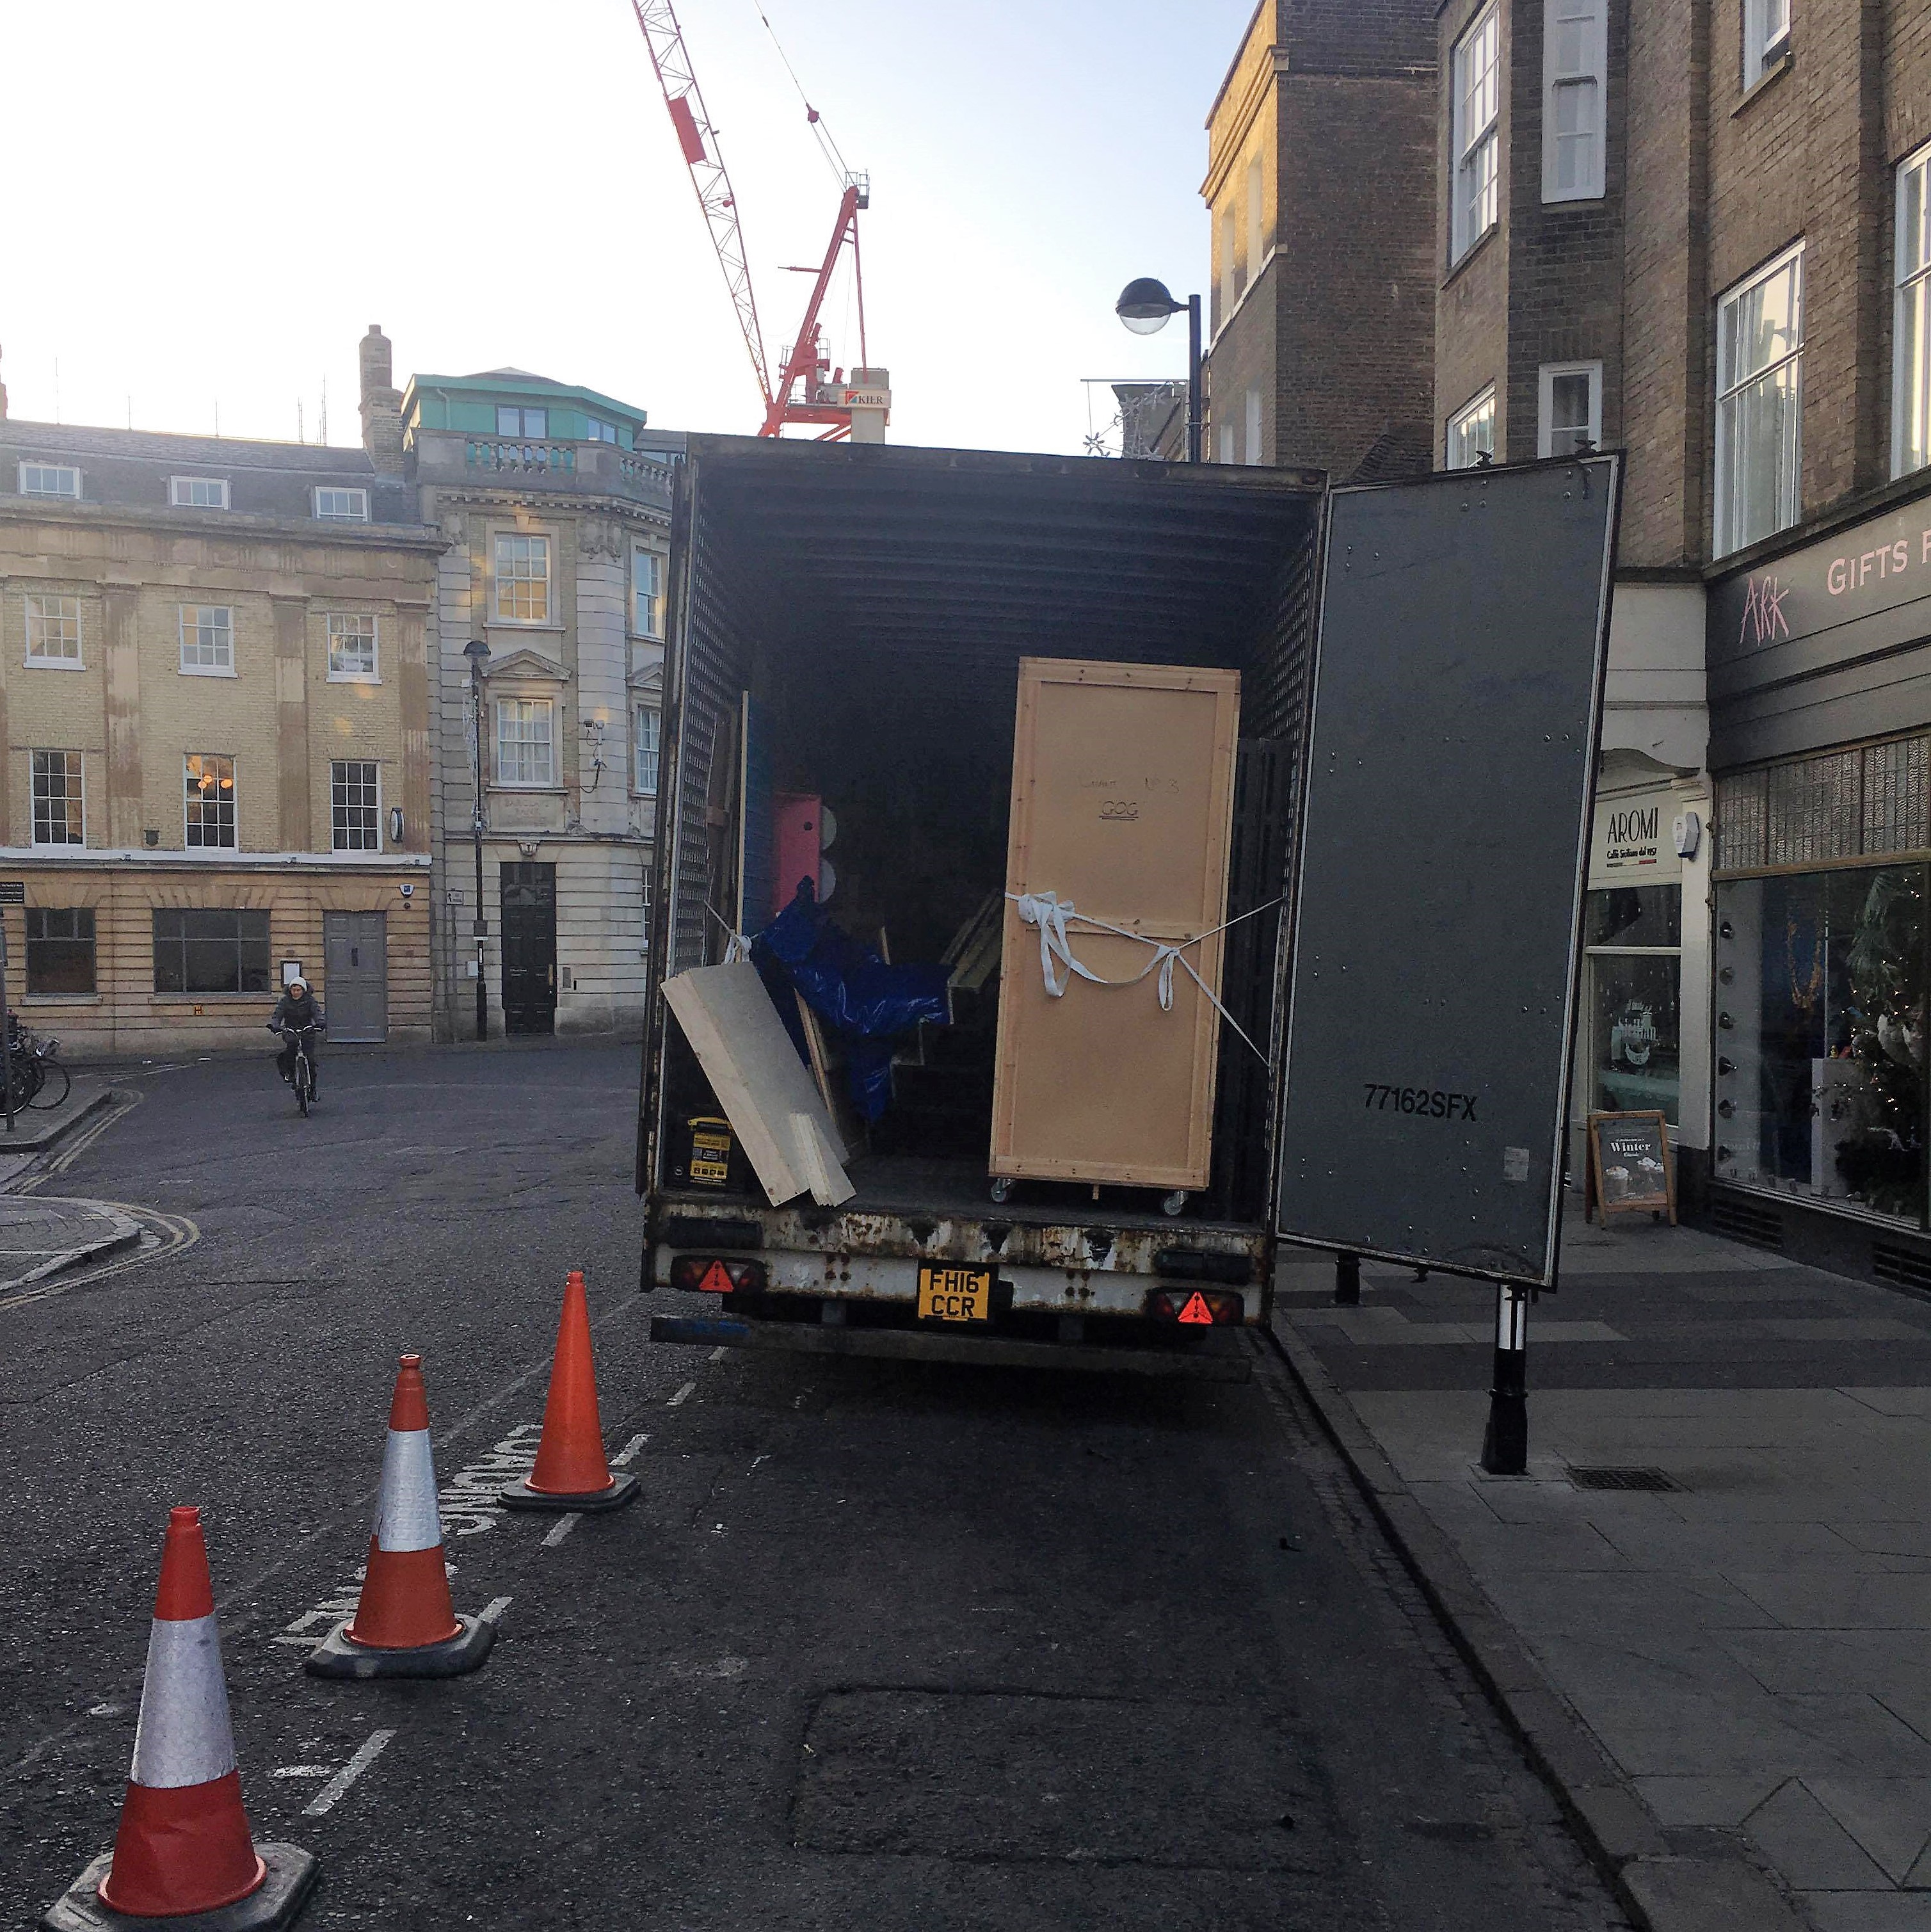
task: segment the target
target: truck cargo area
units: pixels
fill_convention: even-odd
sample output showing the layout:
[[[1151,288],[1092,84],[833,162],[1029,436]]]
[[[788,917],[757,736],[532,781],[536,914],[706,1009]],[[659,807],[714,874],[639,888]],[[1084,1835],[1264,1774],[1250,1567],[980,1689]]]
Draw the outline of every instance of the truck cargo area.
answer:
[[[653,974],[660,978],[722,959],[733,929],[755,933],[788,897],[769,830],[781,795],[816,798],[836,824],[827,911],[841,928],[898,961],[942,961],[970,938],[974,921],[1002,916],[1019,659],[1051,657],[1232,669],[1241,674],[1240,742],[1227,916],[1256,912],[1230,933],[1221,998],[1240,1030],[1221,1029],[1210,1184],[1175,1219],[1146,1190],[1021,1181],[995,1206],[987,1176],[998,982],[997,945],[977,984],[955,986],[952,1026],[926,1028],[898,1053],[885,1116],[853,1141],[841,1231],[888,1255],[930,1253],[942,1226],[986,1252],[984,1228],[1087,1229],[1095,1239],[1072,1258],[1063,1240],[1039,1247],[1106,1271],[1119,1234],[1216,1247],[1259,1237],[1267,1222],[1279,916],[1310,636],[1323,479],[1315,472],[693,437],[679,490],[686,530],[668,662]],[[679,1125],[717,1104],[677,1026],[653,998],[638,1176],[660,1234],[667,1216],[758,1213],[774,1243],[789,1238],[749,1175],[727,1192],[678,1186],[670,1168]],[[1155,998],[1152,986],[1107,998]]]

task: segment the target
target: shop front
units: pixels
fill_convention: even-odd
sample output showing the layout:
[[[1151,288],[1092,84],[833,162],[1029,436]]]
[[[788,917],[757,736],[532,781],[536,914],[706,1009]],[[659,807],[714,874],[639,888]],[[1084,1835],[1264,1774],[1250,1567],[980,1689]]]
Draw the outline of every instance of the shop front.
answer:
[[[1931,1287],[1931,1198],[1927,1187],[1926,989],[1931,847],[1931,501],[1923,494],[1752,566],[1712,588],[1710,609],[1715,856],[1712,902],[1713,1138],[1709,1219],[1724,1231],[1861,1274]]]

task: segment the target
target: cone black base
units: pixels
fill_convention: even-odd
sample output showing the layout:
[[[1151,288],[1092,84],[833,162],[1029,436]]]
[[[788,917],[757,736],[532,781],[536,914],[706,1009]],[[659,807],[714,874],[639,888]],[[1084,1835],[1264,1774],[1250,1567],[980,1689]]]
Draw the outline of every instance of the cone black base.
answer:
[[[562,1494],[532,1490],[525,1478],[503,1486],[499,1492],[499,1498],[506,1508],[533,1511],[593,1512],[613,1510],[632,1501],[640,1493],[640,1484],[636,1475],[625,1472],[613,1472],[614,1481],[609,1489],[575,1494]]]
[[[292,1923],[316,1886],[320,1869],[314,1855],[294,1846],[275,1843],[258,1843],[254,1849],[268,1871],[265,1882],[247,1898],[213,1911],[163,1917],[129,1916],[113,1911],[100,1901],[97,1889],[111,1868],[112,1852],[104,1852],[92,1862],[60,1900],[46,1910],[38,1922],[42,1932],[135,1932],[135,1928],[172,1928],[173,1932],[277,1932]]]
[[[326,1678],[364,1680],[385,1678],[440,1678],[457,1676],[480,1667],[495,1641],[496,1626],[476,1618],[461,1616],[458,1634],[440,1642],[404,1649],[385,1649],[356,1643],[346,1635],[347,1622],[337,1625],[304,1662],[307,1673]]]

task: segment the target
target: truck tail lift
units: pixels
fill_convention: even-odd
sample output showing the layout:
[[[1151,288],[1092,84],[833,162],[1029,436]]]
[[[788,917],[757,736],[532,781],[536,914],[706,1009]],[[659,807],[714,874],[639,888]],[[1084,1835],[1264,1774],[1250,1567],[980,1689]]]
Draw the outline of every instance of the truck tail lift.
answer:
[[[869,204],[868,176],[849,170],[817,111],[805,101],[806,117],[841,188],[838,212],[820,266],[795,271],[815,275],[802,320],[775,383],[771,377],[735,196],[727,171],[716,128],[708,112],[671,0],[631,0],[749,352],[763,406],[760,436],[777,437],[787,423],[817,427],[819,440],[883,441],[891,402],[887,372],[868,367],[857,217]],[[833,370],[822,347],[820,316],[826,296],[848,242],[851,254],[860,361],[847,383],[843,369]]]

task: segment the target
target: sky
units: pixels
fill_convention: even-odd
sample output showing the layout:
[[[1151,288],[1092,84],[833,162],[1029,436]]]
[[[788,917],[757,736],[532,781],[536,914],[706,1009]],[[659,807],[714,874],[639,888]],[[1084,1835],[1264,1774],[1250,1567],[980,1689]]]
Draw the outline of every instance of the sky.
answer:
[[[629,0],[340,0],[305,7],[221,0],[163,9],[146,0],[0,0],[0,61],[12,99],[59,101],[66,131],[1,182],[0,370],[15,417],[280,440],[319,439],[325,387],[329,442],[357,440],[355,343],[373,321],[393,340],[397,380],[514,365],[612,394],[667,428],[751,432],[761,416],[754,378]],[[760,8],[851,166],[871,174],[872,206],[860,218],[869,356],[892,375],[892,442],[1078,452],[1114,406],[1081,378],[1184,375],[1184,316],[1150,338],[1129,335],[1111,310],[1128,279],[1156,274],[1181,296],[1205,286],[1210,231],[1197,190],[1205,167],[1204,118],[1252,9],[1246,0],[675,0],[730,173],[773,366],[794,334],[811,284],[784,265],[817,262],[829,238],[839,194]],[[826,304],[828,345],[838,364],[859,360],[847,279]]]

